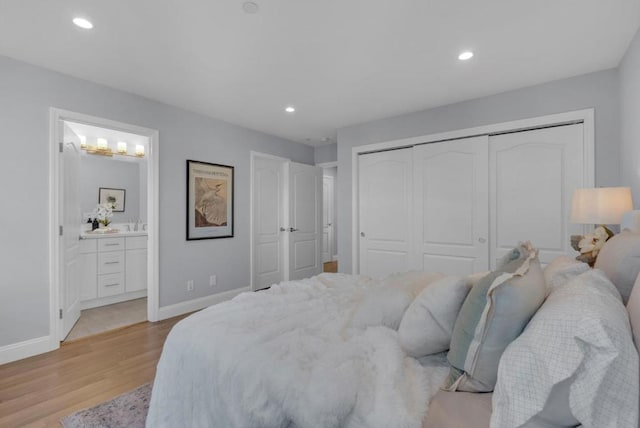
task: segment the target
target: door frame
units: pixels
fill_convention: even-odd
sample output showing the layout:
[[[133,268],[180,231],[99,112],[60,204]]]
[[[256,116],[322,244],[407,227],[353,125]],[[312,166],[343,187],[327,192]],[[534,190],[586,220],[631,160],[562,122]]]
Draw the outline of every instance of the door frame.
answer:
[[[359,258],[359,176],[358,159],[360,154],[410,147],[418,145],[485,135],[492,135],[538,129],[548,127],[580,123],[584,124],[584,182],[587,187],[595,187],[595,110],[592,108],[542,116],[445,132],[370,144],[353,147],[351,157],[352,198],[351,225],[352,249],[351,253],[352,265],[352,274],[360,273]]]
[[[331,218],[330,233],[328,234],[329,242],[327,246],[329,253],[329,262],[335,261],[335,243],[336,237],[334,233],[335,217],[335,189],[336,181],[333,176],[323,174],[323,184],[325,179],[331,182],[330,187],[331,198],[329,200],[329,204],[332,209],[327,211]],[[324,204],[324,190],[323,192],[323,206]],[[324,229],[324,223],[323,226]]]
[[[58,314],[60,307],[60,267],[61,257],[58,250],[60,241],[59,231],[61,202],[60,197],[60,186],[63,185],[58,163],[59,155],[59,137],[61,133],[61,121],[69,121],[141,135],[148,138],[149,146],[147,155],[147,214],[149,254],[147,261],[147,317],[150,322],[158,321],[159,299],[159,186],[159,131],[152,129],[52,107],[49,110],[50,121],[49,142],[49,217],[50,221],[49,230],[49,299],[50,305],[49,312],[49,350],[54,350],[60,347],[59,335],[62,327]]]
[[[255,193],[254,184],[254,171],[256,158],[263,158],[281,161],[286,164],[291,162],[290,159],[278,156],[255,151],[250,151],[250,205],[249,209],[250,215],[250,290],[256,291],[254,282],[255,270],[255,260],[254,253],[255,249],[254,234],[254,197]],[[283,281],[287,281],[289,276],[289,239],[283,240],[283,260],[285,268],[283,274],[284,274]],[[282,200],[284,205],[283,214],[283,224],[289,225],[289,213],[287,208],[289,205],[289,196],[288,192],[284,192]],[[287,167],[283,176],[284,181],[283,185],[285,189],[289,189],[289,176]]]

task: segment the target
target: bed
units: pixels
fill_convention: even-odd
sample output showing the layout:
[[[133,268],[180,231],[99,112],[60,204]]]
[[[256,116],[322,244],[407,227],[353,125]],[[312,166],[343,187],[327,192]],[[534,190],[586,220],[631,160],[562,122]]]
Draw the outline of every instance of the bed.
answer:
[[[590,269],[566,257],[543,270],[537,262],[535,248],[519,248],[516,269],[467,277],[447,277],[436,273],[410,272],[381,280],[342,274],[324,274],[305,280],[281,283],[259,293],[244,293],[230,301],[207,308],[179,322],[169,334],[157,369],[146,427],[438,427],[525,427],[582,426],[596,428],[638,426],[638,357],[624,303],[629,300],[632,321],[640,318],[640,308],[635,308],[632,290],[640,265],[640,234],[628,232],[603,247],[601,269]],[[501,308],[493,295],[493,307],[482,307],[471,328],[460,327],[472,293],[481,289],[487,283],[486,297],[513,286]],[[482,332],[482,340],[496,341],[477,344],[473,334],[500,324],[496,316],[505,308],[505,318],[516,309],[521,318],[500,331]],[[526,296],[514,297],[514,290],[531,289]],[[506,330],[522,323],[515,333]],[[464,353],[464,358],[457,358],[454,351]],[[622,283],[613,285],[609,276]]]

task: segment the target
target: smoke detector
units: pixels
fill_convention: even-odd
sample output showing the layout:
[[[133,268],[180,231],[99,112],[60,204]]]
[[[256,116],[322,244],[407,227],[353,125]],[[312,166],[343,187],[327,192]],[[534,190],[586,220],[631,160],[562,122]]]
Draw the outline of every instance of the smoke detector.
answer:
[[[255,14],[258,12],[259,8],[258,4],[254,2],[250,1],[246,1],[242,3],[242,8],[246,14]]]

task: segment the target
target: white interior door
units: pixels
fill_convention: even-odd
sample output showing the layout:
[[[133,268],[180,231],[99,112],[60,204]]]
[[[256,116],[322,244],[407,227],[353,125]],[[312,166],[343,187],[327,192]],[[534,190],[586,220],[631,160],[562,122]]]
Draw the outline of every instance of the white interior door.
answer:
[[[286,192],[286,161],[277,159],[257,157],[254,160],[253,183],[253,211],[252,215],[253,227],[253,289],[257,290],[269,287],[286,279],[286,253],[287,249],[286,234],[283,229],[288,222],[285,217],[288,214],[285,209],[287,201]]]
[[[289,279],[293,280],[306,278],[322,273],[322,200],[322,169],[318,167],[294,163],[289,163],[289,217],[290,221],[289,236]]]
[[[80,317],[80,297],[81,293],[79,255],[79,242],[81,219],[81,212],[79,200],[79,186],[78,182],[80,155],[80,139],[63,121],[62,151],[59,161],[61,184],[59,199],[60,203],[59,217],[62,221],[59,253],[60,259],[60,291],[61,319],[60,340],[64,339]]]
[[[488,207],[488,136],[482,136],[444,142],[414,146],[414,176],[415,256],[414,269],[427,271],[438,271],[451,275],[466,275],[487,270],[489,254]]]
[[[322,251],[322,259],[323,263],[331,261],[334,253],[333,230],[333,226],[334,220],[333,215],[334,209],[333,205],[334,197],[334,180],[332,176],[323,176],[323,204],[322,208],[323,226]]]
[[[412,229],[413,171],[412,148],[407,148],[363,155],[359,155],[359,205],[360,273],[374,277],[382,277],[395,272],[408,271],[411,265]]]
[[[493,136],[489,142],[491,225],[491,268],[510,249],[523,240],[530,240],[534,246],[540,250],[541,263],[548,263],[558,255],[574,254],[570,244],[570,234],[582,234],[582,227],[569,222],[572,193],[576,188],[585,186],[584,143],[583,123]]]

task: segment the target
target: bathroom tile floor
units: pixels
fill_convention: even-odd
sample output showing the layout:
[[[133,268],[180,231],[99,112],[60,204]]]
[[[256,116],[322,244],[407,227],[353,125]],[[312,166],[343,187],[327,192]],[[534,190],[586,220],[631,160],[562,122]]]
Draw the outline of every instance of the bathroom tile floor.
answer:
[[[145,321],[147,320],[147,297],[81,311],[81,317],[65,339],[65,341],[70,341],[115,329]]]

